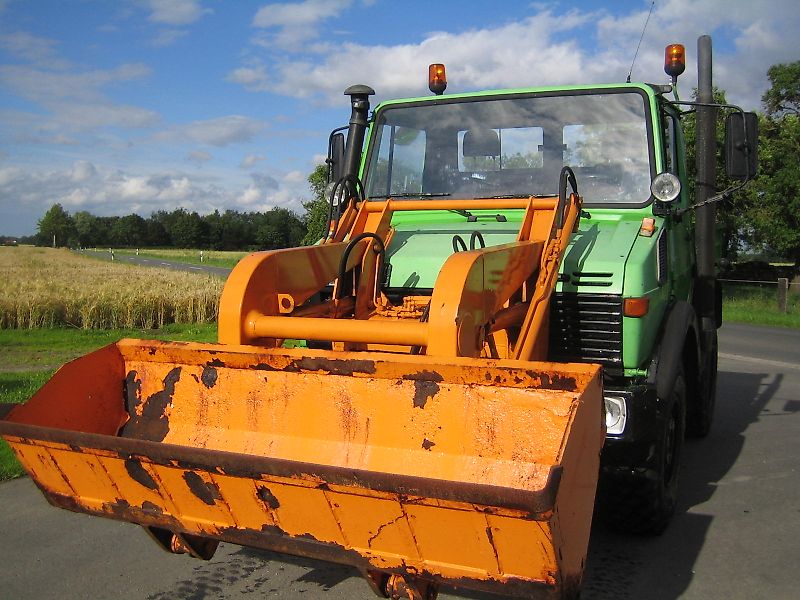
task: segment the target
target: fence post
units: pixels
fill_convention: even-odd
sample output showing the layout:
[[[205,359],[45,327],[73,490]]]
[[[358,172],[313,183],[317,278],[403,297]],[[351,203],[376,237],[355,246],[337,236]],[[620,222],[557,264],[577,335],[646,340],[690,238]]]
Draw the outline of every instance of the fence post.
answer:
[[[788,282],[788,278],[779,278],[778,281],[777,298],[778,296],[778,308],[779,312],[786,313],[787,311],[787,302]]]

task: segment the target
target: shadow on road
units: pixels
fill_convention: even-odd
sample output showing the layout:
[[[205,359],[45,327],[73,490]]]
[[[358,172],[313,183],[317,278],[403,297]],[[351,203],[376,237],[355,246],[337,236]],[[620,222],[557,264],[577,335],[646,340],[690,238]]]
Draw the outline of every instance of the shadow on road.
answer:
[[[701,440],[687,440],[683,453],[678,509],[673,521],[665,533],[656,537],[642,537],[616,534],[597,526],[592,531],[582,600],[615,599],[619,600],[645,598],[656,600],[672,600],[680,597],[691,584],[695,564],[705,542],[713,517],[693,508],[706,503],[717,490],[717,484],[737,461],[743,447],[747,428],[769,410],[766,405],[780,387],[783,378],[782,374],[756,374],[725,371],[719,374],[714,427],[708,437]]]

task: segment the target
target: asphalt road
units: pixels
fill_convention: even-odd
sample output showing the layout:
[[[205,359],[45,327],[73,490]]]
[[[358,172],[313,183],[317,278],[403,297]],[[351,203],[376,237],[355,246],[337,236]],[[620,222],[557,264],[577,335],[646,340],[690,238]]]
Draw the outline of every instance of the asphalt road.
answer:
[[[226,278],[231,273],[231,268],[213,266],[201,264],[197,265],[174,261],[169,261],[145,256],[129,255],[117,253],[112,255],[110,252],[103,250],[93,250],[85,249],[77,252],[83,255],[102,260],[133,264],[144,266],[156,267],[188,272],[203,273],[217,275]]]
[[[592,532],[583,599],[763,599],[780,600],[797,598],[800,575],[796,569],[800,536],[800,477],[797,466],[800,453],[800,331],[728,325],[721,330],[719,385],[715,426],[707,439],[687,442],[682,463],[680,505],[673,523],[660,538],[623,537],[597,528]],[[62,600],[97,598],[143,600],[282,597],[293,598],[365,599],[375,597],[353,569],[222,544],[214,559],[204,562],[161,552],[138,527],[50,508],[27,478],[0,484],[0,598],[21,600],[57,596]],[[489,598],[468,593],[468,598]]]

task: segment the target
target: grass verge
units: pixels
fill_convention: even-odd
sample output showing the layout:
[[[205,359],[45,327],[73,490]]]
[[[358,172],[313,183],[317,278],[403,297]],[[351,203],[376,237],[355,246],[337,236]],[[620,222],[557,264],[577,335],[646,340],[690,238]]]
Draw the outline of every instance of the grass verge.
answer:
[[[723,285],[723,321],[765,326],[800,328],[800,294],[793,291],[787,295],[787,313],[778,310],[775,285],[762,286],[739,284],[728,282]]]
[[[46,329],[24,330],[0,330],[0,346],[3,350],[0,360],[0,404],[24,402],[42,386],[62,364],[122,338],[134,338],[185,341],[211,342],[216,340],[216,324],[181,325],[172,324],[157,330],[126,329],[104,330]],[[21,476],[23,471],[6,442],[0,438],[0,481]]]

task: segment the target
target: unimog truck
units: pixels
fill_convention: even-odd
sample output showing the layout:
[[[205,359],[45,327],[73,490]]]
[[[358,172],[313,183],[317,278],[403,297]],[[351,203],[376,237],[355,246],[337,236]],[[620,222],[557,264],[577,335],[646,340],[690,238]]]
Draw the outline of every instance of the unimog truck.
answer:
[[[734,106],[713,104],[710,37],[698,41],[698,100],[684,103],[677,98],[676,79],[685,69],[684,46],[673,43],[665,51],[665,70],[673,85],[619,84],[496,91],[383,102],[372,117],[363,156],[343,155],[344,140],[332,144],[328,159],[333,171],[341,164],[344,174],[363,175],[366,199],[451,197],[480,199],[553,196],[557,191],[560,169],[570,166],[583,201],[580,223],[565,252],[550,308],[547,359],[554,362],[583,362],[603,365],[606,434],[599,487],[599,513],[618,529],[640,533],[661,533],[674,513],[683,436],[704,437],[712,425],[717,371],[717,330],[722,322],[720,287],[716,280],[715,203],[736,190],[716,194],[716,110],[731,109],[726,125],[725,158],[729,177],[746,181],[756,173],[757,117]],[[519,215],[474,210],[434,222],[432,213],[396,222],[394,237],[388,248],[387,288],[401,292],[430,290],[444,251],[437,239],[419,235],[426,231],[453,230],[453,251],[480,244],[498,244],[514,239]],[[697,184],[692,198],[682,120],[692,112],[696,119]],[[440,95],[447,88],[443,65],[430,65],[430,90]],[[367,99],[370,89],[349,88],[354,107]],[[349,150],[359,146],[359,141],[347,140]]]
[[[45,496],[54,506],[140,524],[164,550],[208,560],[222,541],[353,565],[380,597],[433,599],[441,585],[530,598],[576,598],[579,594],[599,479],[599,513],[615,524],[638,532],[660,532],[674,511],[683,435],[706,435],[712,420],[720,307],[713,251],[715,201],[723,197],[714,187],[716,105],[711,104],[710,40],[701,37],[698,101],[686,104],[669,98],[670,87],[635,83],[505,90],[445,95],[444,66],[430,67],[432,96],[383,102],[370,114],[370,87],[352,85],[350,126],[329,138],[330,220],[327,235],[317,245],[251,254],[232,270],[220,299],[219,344],[122,340],[63,366],[28,402],[0,415],[0,431]],[[753,118],[737,111],[729,118],[728,170],[745,180],[752,175],[755,161]],[[697,111],[698,187],[691,207],[681,120],[685,104]],[[682,72],[682,47],[667,49],[669,75]]]

